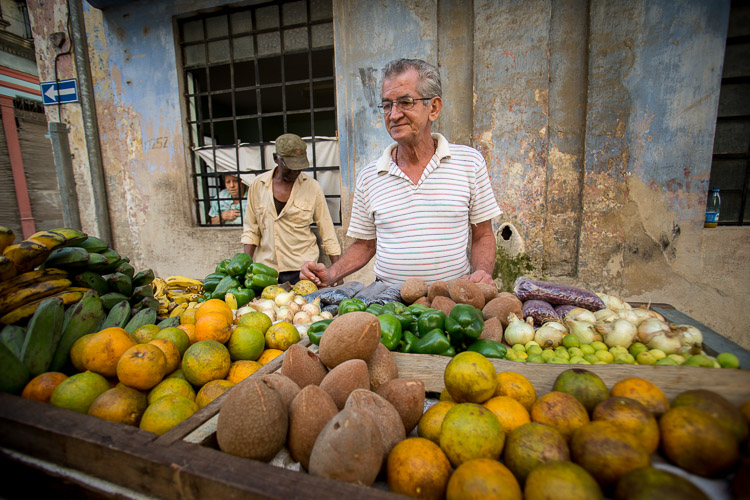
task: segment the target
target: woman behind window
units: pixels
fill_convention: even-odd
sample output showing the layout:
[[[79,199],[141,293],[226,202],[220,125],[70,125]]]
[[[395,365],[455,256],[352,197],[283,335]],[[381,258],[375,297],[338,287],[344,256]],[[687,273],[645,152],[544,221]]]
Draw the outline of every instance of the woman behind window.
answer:
[[[244,213],[247,201],[244,198],[244,193],[240,193],[242,185],[244,192],[244,189],[238,176],[233,174],[225,174],[223,179],[225,187],[219,193],[219,200],[212,200],[209,215],[212,224],[220,224],[220,218],[223,224],[232,225],[237,225],[241,224],[241,213]]]

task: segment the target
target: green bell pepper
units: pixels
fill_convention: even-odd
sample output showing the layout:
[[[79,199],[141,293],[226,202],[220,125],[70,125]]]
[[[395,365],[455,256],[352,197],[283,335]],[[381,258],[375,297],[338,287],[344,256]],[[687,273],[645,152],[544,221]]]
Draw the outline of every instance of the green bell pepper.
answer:
[[[406,308],[409,310],[414,314],[418,315],[418,316],[427,311],[434,310],[434,309],[426,306],[422,304],[414,303],[410,305]]]
[[[456,304],[451,310],[445,321],[445,330],[450,336],[452,346],[467,346],[480,337],[484,327],[484,322],[482,312],[473,306],[468,304]]]
[[[334,319],[325,319],[311,324],[307,332],[308,337],[311,343],[319,345],[322,336],[325,330],[330,324]]]
[[[451,347],[449,339],[446,336],[442,329],[438,329],[436,328],[426,333],[413,344],[411,352],[421,354],[441,354]]]
[[[488,358],[504,359],[507,352],[507,348],[499,342],[488,339],[477,339],[467,347],[466,351],[471,351],[479,353]]]
[[[247,270],[248,273],[266,275],[272,276],[278,278],[279,274],[278,270],[263,264],[255,262],[252,262]]]
[[[400,321],[403,330],[411,330],[414,334],[418,335],[418,331],[416,328],[416,318],[407,312],[402,313],[390,312],[386,311],[387,313],[392,314]],[[412,330],[412,325],[414,327]]]
[[[412,352],[413,347],[420,339],[408,331],[403,331],[402,339],[399,345],[398,351],[404,353],[408,353]]]
[[[230,288],[226,293],[232,293],[235,297],[237,304],[238,308],[246,305],[255,298],[255,293],[252,289],[244,288]]]
[[[439,354],[441,355],[450,357],[454,357],[456,354],[455,348],[452,346],[450,346],[447,350]]]
[[[355,298],[349,298],[341,301],[338,306],[338,316],[345,314],[349,312],[361,311],[365,311],[367,307],[361,299]]]
[[[215,273],[220,273],[225,275],[228,274],[227,271],[227,267],[231,261],[231,259],[225,259],[220,262],[215,269]]]
[[[380,323],[381,333],[381,343],[391,351],[395,350],[397,348],[402,337],[402,330],[400,321],[392,314],[386,313],[377,316]]]
[[[240,283],[232,276],[225,276],[222,280],[218,282],[217,286],[213,290],[211,298],[217,298],[223,300],[224,296],[229,290],[231,288],[240,288]]]
[[[419,336],[422,337],[428,332],[435,329],[444,330],[446,316],[444,312],[439,310],[429,310],[423,312],[419,317],[417,321]]]
[[[248,254],[244,253],[237,253],[231,258],[230,263],[226,267],[228,275],[235,276],[241,276],[245,275],[249,267],[252,263],[252,258]]]
[[[395,301],[393,302],[389,302],[384,305],[384,312],[395,313],[402,314],[407,311],[406,306],[400,302]]]
[[[251,288],[255,290],[261,290],[265,287],[278,284],[278,277],[264,274],[249,273],[245,275],[244,284],[246,288]]]
[[[377,316],[378,316],[385,313],[383,306],[383,305],[374,303],[367,306],[366,311]]]
[[[203,292],[206,293],[212,293],[222,279],[213,279],[211,280],[205,280],[203,283]]]

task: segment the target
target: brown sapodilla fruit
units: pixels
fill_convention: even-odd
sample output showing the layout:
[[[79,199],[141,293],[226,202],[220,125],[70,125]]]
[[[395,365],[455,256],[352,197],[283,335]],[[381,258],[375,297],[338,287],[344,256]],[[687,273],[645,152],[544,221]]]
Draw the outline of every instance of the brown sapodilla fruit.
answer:
[[[349,396],[346,401],[345,408],[358,408],[366,412],[372,417],[379,429],[383,442],[386,456],[394,446],[406,437],[404,426],[401,418],[398,412],[393,405],[381,396],[367,389],[355,389]]]
[[[456,304],[450,297],[440,296],[436,296],[432,301],[430,305],[433,309],[441,310],[447,315],[449,315],[452,309]]]
[[[360,359],[352,359],[345,362],[335,368],[328,373],[319,386],[330,395],[339,409],[343,408],[350,393],[356,389],[369,389],[370,385],[369,374],[366,362]]]
[[[297,384],[301,389],[309,385],[319,385],[326,375],[328,371],[317,354],[306,348],[298,344],[292,344],[286,351],[281,367],[281,374],[287,376]]]
[[[447,282],[443,281],[436,281],[429,285],[427,297],[431,303],[437,296],[450,297],[448,290]]]
[[[393,405],[401,417],[407,436],[416,427],[424,412],[425,392],[425,387],[422,380],[414,378],[398,378],[385,383],[376,390],[376,393],[383,397]]]
[[[427,296],[428,290],[428,286],[426,282],[419,278],[410,278],[405,280],[400,289],[401,297],[406,304],[411,304],[421,297]]]
[[[300,390],[300,388],[294,381],[278,372],[263,375],[261,379],[264,383],[272,389],[277,391],[281,397],[284,404],[287,409],[296,395]]]
[[[470,304],[481,311],[485,304],[484,294],[476,284],[467,279],[461,278],[457,279],[451,280],[448,283],[448,289],[451,299],[457,303]]]
[[[309,461],[312,450],[318,435],[325,426],[339,411],[331,396],[318,386],[311,384],[302,389],[293,400],[289,409],[289,418],[288,445],[292,458],[299,462],[305,470],[309,470]]]
[[[216,431],[217,440],[221,450],[230,454],[262,461],[270,461],[285,444],[288,426],[288,412],[278,392],[270,388],[259,379],[252,379],[236,385],[227,395],[220,409]]]
[[[319,358],[327,368],[333,368],[348,360],[354,359],[369,360],[374,353],[381,338],[380,323],[376,315],[362,311],[355,311],[336,317],[326,329],[325,334],[321,338],[319,346]]]
[[[376,390],[382,384],[398,377],[398,368],[394,359],[390,351],[381,342],[372,357],[367,362],[370,379],[370,386],[372,390]]]

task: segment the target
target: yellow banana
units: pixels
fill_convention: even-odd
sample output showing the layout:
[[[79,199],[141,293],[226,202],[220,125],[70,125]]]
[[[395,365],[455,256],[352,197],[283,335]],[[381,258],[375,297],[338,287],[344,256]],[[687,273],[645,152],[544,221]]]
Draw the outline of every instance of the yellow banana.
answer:
[[[40,231],[27,238],[27,240],[46,246],[49,250],[53,250],[65,244],[67,240],[64,236],[58,233],[53,232],[49,231]]]
[[[188,300],[185,296],[180,296],[174,297],[173,301],[178,304],[185,304],[189,301]]]
[[[55,268],[46,268],[48,269],[30,271],[16,276],[0,283],[0,294],[11,293],[18,289],[25,287],[37,282],[68,277],[68,272],[64,270]]]
[[[154,291],[154,296],[158,298],[159,297],[165,294],[167,289],[167,285],[164,279],[156,277],[151,283],[151,286]]]
[[[173,308],[169,314],[169,317],[173,317],[178,316],[183,313],[186,309],[188,304],[184,303]]]
[[[0,226],[0,251],[2,251],[8,246],[12,244],[15,239],[15,235],[13,231],[9,228],[4,226]]]
[[[2,253],[8,258],[13,261],[19,273],[27,272],[32,270],[43,262],[52,251],[44,245],[29,240],[25,240],[17,244],[7,246]]]
[[[198,286],[202,286],[202,282],[199,280],[182,276],[170,276],[165,279],[168,286],[178,286],[183,287]]]
[[[226,293],[224,299],[225,303],[233,310],[239,309],[238,308],[238,304],[236,298],[233,293]]]
[[[55,279],[57,280],[42,281],[20,289],[11,293],[3,294],[0,298],[0,314],[5,314],[25,304],[62,291],[71,286],[71,281],[67,279]]]
[[[188,304],[188,305],[187,309],[191,309],[196,308],[200,305],[197,301],[190,301]]]
[[[85,292],[78,289],[71,291],[71,287],[58,293],[43,297],[25,304],[12,310],[0,318],[0,323],[7,325],[16,323],[33,315],[39,305],[45,300],[51,298],[58,297],[63,300],[63,305],[69,305],[81,300]]]
[[[14,262],[5,256],[0,254],[0,281],[5,281],[10,280],[17,275],[17,271]]]

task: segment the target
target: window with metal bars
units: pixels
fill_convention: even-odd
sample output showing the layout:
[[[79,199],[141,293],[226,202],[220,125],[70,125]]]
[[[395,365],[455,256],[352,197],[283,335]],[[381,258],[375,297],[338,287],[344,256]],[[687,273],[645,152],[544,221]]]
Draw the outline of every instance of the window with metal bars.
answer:
[[[226,9],[179,19],[178,25],[195,193],[196,211],[199,225],[241,225],[244,217],[244,203],[246,188],[255,176],[275,167],[272,157],[275,139],[285,133],[296,133],[308,143],[308,156],[311,165],[307,173],[319,181],[324,191],[334,224],[341,224],[338,144],[336,125],[334,54],[331,0],[273,1],[245,8]],[[224,189],[226,175],[241,179],[239,192]],[[232,221],[212,216],[232,208],[238,209],[238,217]]]
[[[721,203],[719,219],[719,225],[750,225],[750,204],[748,198],[750,187],[750,98],[750,65],[747,58],[750,53],[750,3],[739,1],[732,1],[731,6],[716,126],[709,189],[720,188]]]

